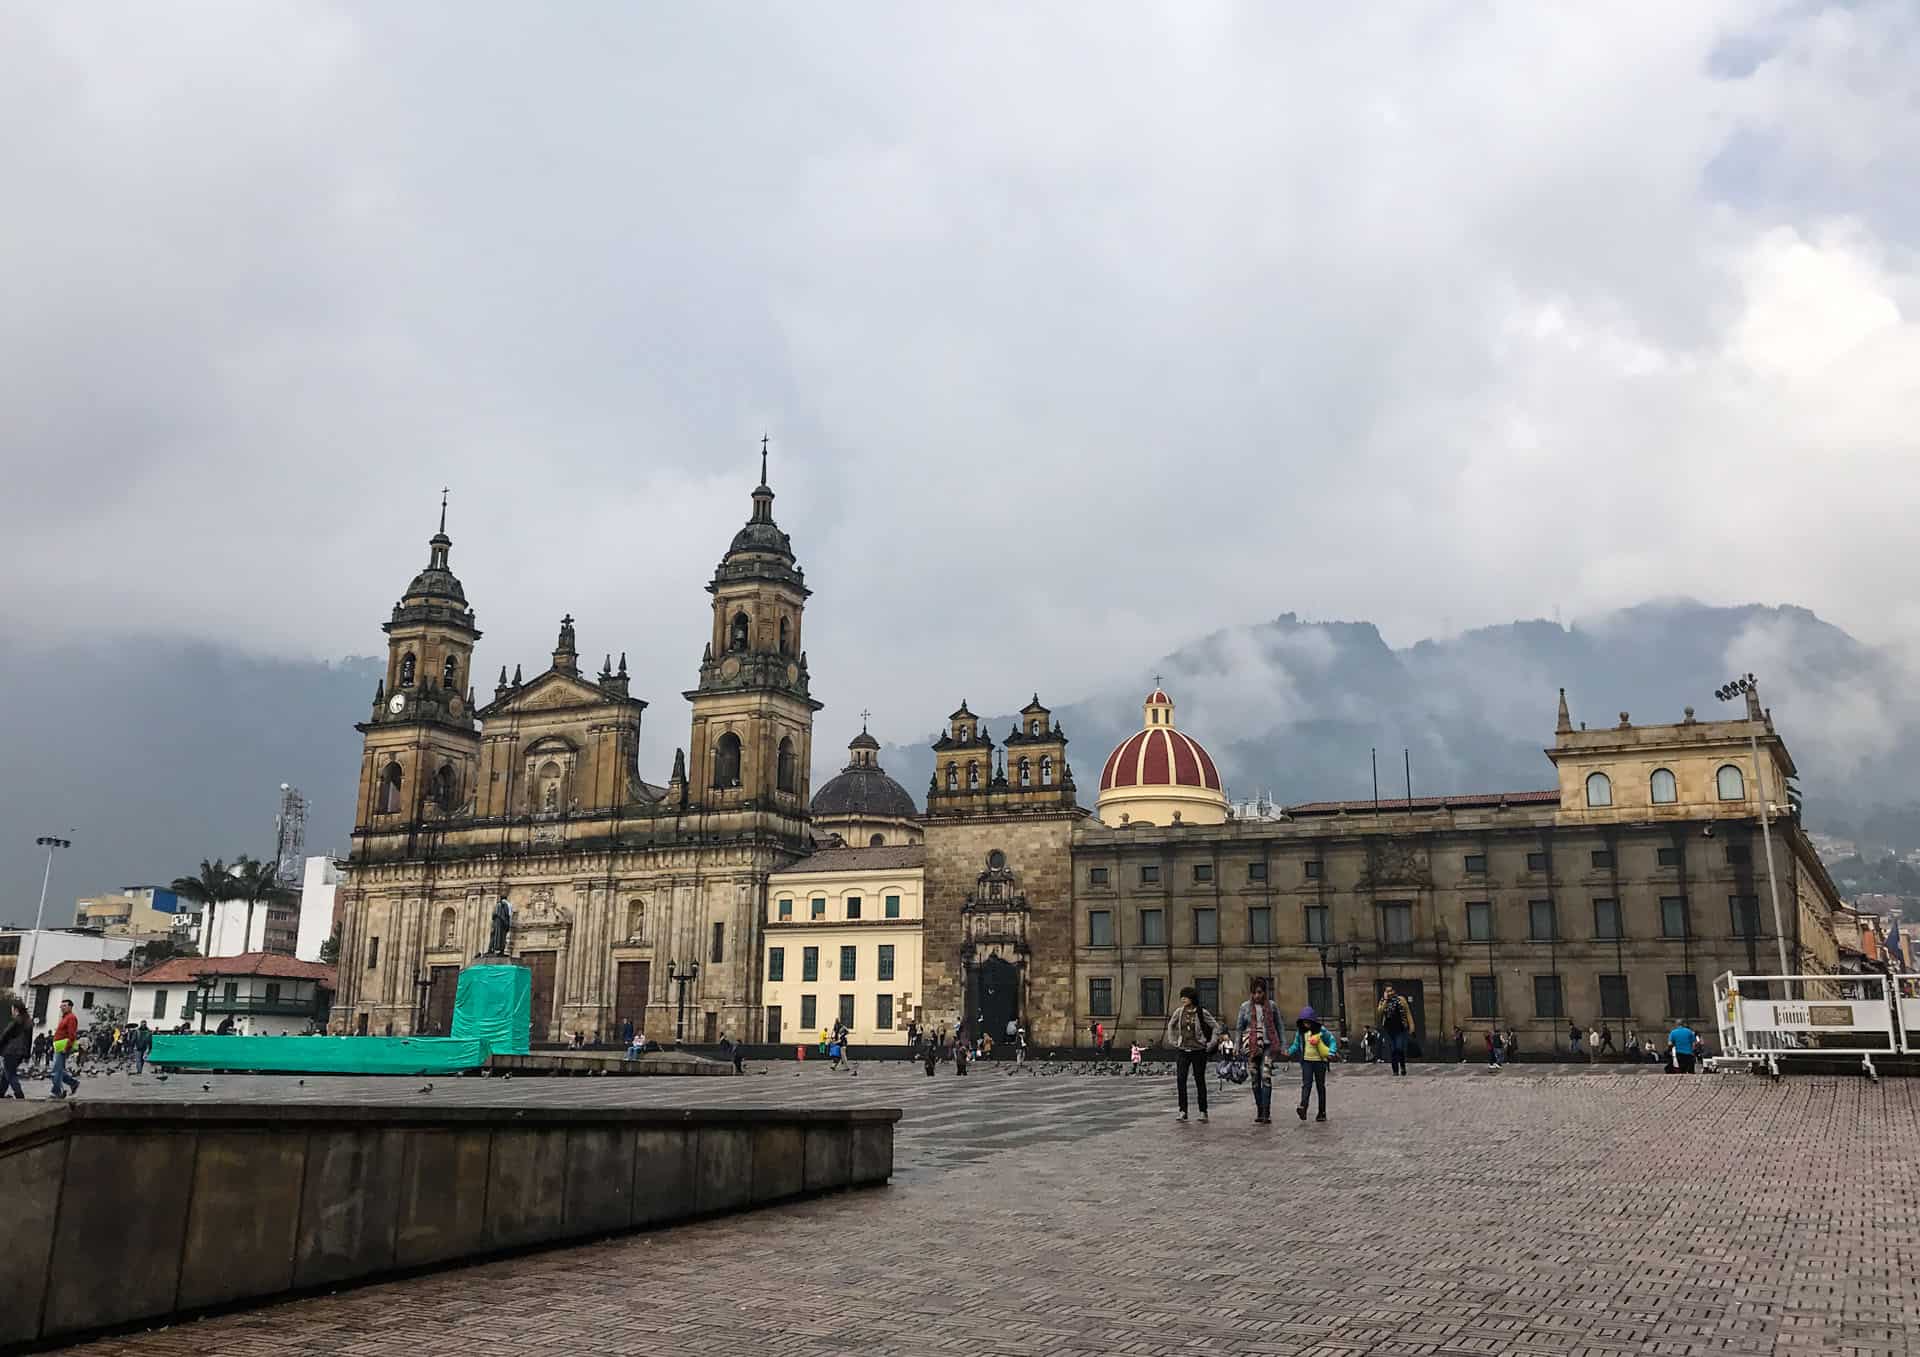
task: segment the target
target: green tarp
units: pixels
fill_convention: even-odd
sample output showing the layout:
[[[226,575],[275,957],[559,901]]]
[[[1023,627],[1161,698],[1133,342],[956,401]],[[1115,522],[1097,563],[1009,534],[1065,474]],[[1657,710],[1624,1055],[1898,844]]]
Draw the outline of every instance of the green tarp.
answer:
[[[452,1038],[478,1040],[490,1051],[501,1054],[526,1054],[530,1051],[531,971],[519,964],[483,964],[469,966],[459,974],[451,1030]]]
[[[148,1062],[172,1070],[216,1070],[316,1074],[445,1074],[482,1067],[488,1052],[484,1042],[463,1038],[173,1035],[155,1034]]]

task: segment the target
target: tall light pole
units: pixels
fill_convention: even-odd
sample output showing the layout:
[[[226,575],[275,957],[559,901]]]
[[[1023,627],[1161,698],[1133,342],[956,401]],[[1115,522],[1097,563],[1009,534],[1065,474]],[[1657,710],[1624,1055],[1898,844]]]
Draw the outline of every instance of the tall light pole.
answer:
[[[33,956],[37,941],[37,934],[41,930],[55,849],[71,848],[71,840],[52,836],[42,836],[35,839],[36,844],[47,849],[47,860],[33,932],[29,937],[27,954],[22,963],[23,969],[15,974],[15,987],[17,991],[25,993],[31,980]]]
[[[1788,956],[1775,875],[1765,779],[1757,742],[1757,726],[1762,718],[1755,677],[1750,672],[1743,678],[1737,678],[1716,691],[1716,697],[1724,702],[1742,698],[1747,706],[1750,750],[1753,761],[1770,896],[1781,975],[1786,976],[1793,973]]]

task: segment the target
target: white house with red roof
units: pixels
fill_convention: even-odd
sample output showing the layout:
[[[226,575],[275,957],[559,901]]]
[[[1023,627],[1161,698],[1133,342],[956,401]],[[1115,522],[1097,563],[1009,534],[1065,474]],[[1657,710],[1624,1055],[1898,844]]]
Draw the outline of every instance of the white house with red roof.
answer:
[[[100,962],[66,959],[33,976],[30,983],[31,995],[28,1001],[37,1032],[50,1030],[59,1021],[61,1001],[70,999],[83,1032],[111,1016],[124,1016],[129,1000],[130,970]]]
[[[1169,827],[1177,824],[1216,825],[1228,820],[1230,807],[1213,760],[1199,743],[1175,728],[1173,699],[1158,685],[1143,702],[1143,728],[1116,747],[1103,766],[1096,814],[1105,826]]]
[[[236,956],[175,958],[143,971],[132,980],[130,1021],[145,1021],[157,1031],[175,1031],[184,1024],[193,1032],[215,1032],[230,1021],[232,1032],[242,1035],[296,1035],[326,1028],[328,1011],[337,982],[335,967],[274,953],[252,952]]]

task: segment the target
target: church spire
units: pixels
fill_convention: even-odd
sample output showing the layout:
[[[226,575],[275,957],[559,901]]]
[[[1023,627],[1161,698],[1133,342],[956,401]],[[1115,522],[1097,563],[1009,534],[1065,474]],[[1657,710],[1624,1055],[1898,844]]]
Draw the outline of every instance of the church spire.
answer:
[[[1564,686],[1559,691],[1559,695],[1556,728],[1556,733],[1569,733],[1572,729],[1572,724]]]

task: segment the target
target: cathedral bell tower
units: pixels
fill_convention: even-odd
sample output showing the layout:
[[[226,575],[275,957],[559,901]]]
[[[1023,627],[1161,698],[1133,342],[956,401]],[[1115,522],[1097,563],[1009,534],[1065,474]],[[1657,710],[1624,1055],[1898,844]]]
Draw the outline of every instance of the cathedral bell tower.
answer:
[[[439,530],[429,540],[429,562],[408,586],[383,628],[389,637],[387,672],[376,686],[370,718],[355,727],[366,737],[356,814],[356,835],[409,828],[425,819],[450,817],[472,799],[478,751],[470,670],[473,648],[480,636],[462,586],[448,566],[451,542],[446,533],[446,503],[443,495]]]
[[[701,663],[698,687],[685,693],[693,708],[687,791],[689,801],[711,810],[762,808],[804,818],[809,800],[812,717],[824,705],[811,698],[801,627],[809,593],[787,537],[774,522],[763,438],[761,481],[753,491],[750,519],[735,536],[707,589],[712,596],[712,631]]]

